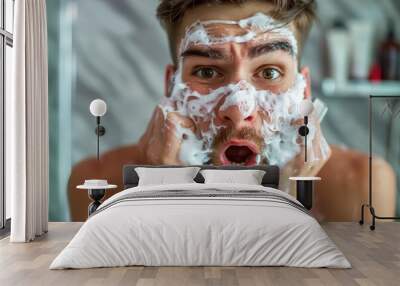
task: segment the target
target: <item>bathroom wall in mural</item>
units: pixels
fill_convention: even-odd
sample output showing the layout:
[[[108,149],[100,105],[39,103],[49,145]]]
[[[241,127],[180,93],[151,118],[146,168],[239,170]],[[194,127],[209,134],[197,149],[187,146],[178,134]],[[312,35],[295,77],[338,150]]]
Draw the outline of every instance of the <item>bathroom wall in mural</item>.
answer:
[[[368,181],[368,133],[368,98],[348,96],[342,99],[326,95],[321,83],[332,75],[329,71],[329,55],[324,47],[326,33],[344,11],[352,11],[346,18],[353,19],[373,18],[376,31],[388,31],[388,16],[386,8],[370,1],[364,11],[344,1],[317,1],[320,22],[313,26],[306,43],[299,42],[292,28],[271,17],[259,2],[251,14],[229,19],[218,14],[218,8],[208,12],[203,9],[193,10],[186,20],[188,24],[177,39],[176,46],[169,47],[168,36],[155,15],[159,1],[93,1],[60,0],[49,2],[47,6],[49,18],[49,68],[51,167],[50,220],[86,220],[89,200],[86,191],[75,188],[86,179],[105,179],[111,184],[117,184],[118,188],[107,193],[107,197],[122,190],[122,165],[127,164],[176,165],[250,165],[263,164],[278,165],[281,169],[281,190],[291,193],[293,188],[287,177],[297,175],[319,175],[323,180],[318,184],[316,216],[322,220],[355,220],[360,206],[356,202],[366,194],[355,187],[363,180]],[[379,152],[376,168],[383,178],[381,187],[391,193],[378,209],[386,214],[394,214],[396,204],[396,177],[392,171],[399,173],[399,166],[388,159],[389,153]],[[106,133],[99,139],[100,155],[97,159],[96,118],[90,113],[89,106],[94,99],[102,99],[107,105],[107,111],[100,119]],[[394,138],[400,130],[382,128],[380,136]],[[303,115],[307,115],[307,147],[299,129],[305,124]],[[346,188],[341,188],[344,179],[351,190],[357,190],[350,194]],[[386,148],[386,143],[378,138],[377,148]],[[382,124],[390,124],[390,118],[381,118]],[[378,44],[371,44],[371,49],[378,50]]]

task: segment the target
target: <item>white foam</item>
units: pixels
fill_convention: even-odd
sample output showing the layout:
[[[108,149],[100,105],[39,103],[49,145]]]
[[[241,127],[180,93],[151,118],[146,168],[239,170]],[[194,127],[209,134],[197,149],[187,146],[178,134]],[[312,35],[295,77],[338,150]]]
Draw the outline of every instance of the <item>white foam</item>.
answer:
[[[260,111],[267,113],[271,121],[264,121],[261,132],[264,139],[264,147],[257,161],[266,158],[270,164],[283,165],[300,152],[300,147],[296,141],[297,137],[298,127],[292,125],[293,120],[302,118],[295,106],[299,104],[303,98],[305,86],[305,81],[301,74],[298,74],[294,85],[286,91],[278,94],[265,90],[258,90],[250,83],[243,80],[235,84],[230,84],[214,90],[207,94],[201,94],[192,90],[185,84],[181,82],[180,69],[175,76],[175,84],[170,97],[166,98],[160,106],[165,114],[172,111],[177,112],[183,116],[191,118],[195,122],[201,121],[209,123],[208,129],[200,132],[200,136],[196,136],[191,130],[178,126],[180,139],[183,131],[187,135],[182,145],[180,156],[181,161],[186,164],[202,164],[208,162],[212,153],[212,146],[213,140],[222,126],[216,126],[215,121],[216,106],[221,103],[220,110],[224,110],[231,106],[237,106],[242,115],[246,118],[258,107]],[[309,140],[315,135],[310,131]]]
[[[235,85],[232,86],[230,95],[225,98],[224,102],[220,108],[220,110],[225,110],[232,106],[237,106],[242,115],[246,118],[251,115],[254,111],[256,107],[255,88],[251,85],[247,85],[246,81],[242,81]]]
[[[243,28],[249,28],[253,30],[267,31],[269,29],[276,26],[276,21],[271,17],[262,13],[256,13],[256,14],[248,18],[242,19],[237,22],[238,25]]]
[[[184,128],[180,125],[176,125],[176,136],[179,138],[184,138],[180,148],[179,159],[183,162],[188,165],[201,165],[208,161],[211,150],[203,148],[203,140],[199,139],[190,129]]]
[[[302,118],[296,107],[301,101],[303,99],[305,87],[305,81],[302,75],[298,74],[294,85],[288,91],[278,94],[274,94],[267,91],[263,91],[262,94],[258,95],[259,100],[258,104],[260,108],[267,112],[272,121],[268,122],[263,122],[262,134],[264,138],[264,148],[261,155],[266,158],[270,164],[277,165],[281,167],[283,166],[291,159],[300,152],[300,146],[296,141],[298,137],[298,126],[295,126],[291,123],[295,120]],[[312,141],[312,134],[308,138]]]
[[[220,20],[196,21],[186,29],[186,33],[184,38],[181,43],[179,51],[180,54],[187,50],[190,45],[210,45],[221,44],[229,42],[242,43],[248,42],[255,39],[259,36],[268,32],[268,38],[272,34],[286,38],[290,43],[293,49],[294,56],[297,56],[298,50],[297,41],[293,32],[285,25],[277,21],[270,16],[262,13],[257,13],[249,18],[245,18],[238,21]],[[207,32],[209,26],[218,24],[223,25],[236,25],[245,30],[245,33],[241,35],[227,35],[218,37],[211,35]]]
[[[300,147],[297,142],[298,134],[298,126],[291,125],[293,121],[302,118],[296,107],[303,99],[306,83],[302,75],[298,73],[293,86],[284,92],[276,93],[266,90],[258,90],[250,83],[244,80],[211,90],[208,94],[201,94],[190,89],[188,85],[182,81],[182,68],[183,60],[180,56],[178,68],[173,79],[172,89],[169,97],[164,99],[159,105],[165,116],[170,112],[176,112],[193,120],[198,127],[198,123],[208,124],[208,128],[198,130],[198,134],[194,134],[192,130],[176,125],[176,135],[180,138],[185,134],[180,151],[180,159],[183,164],[201,164],[208,163],[211,158],[213,141],[219,130],[225,126],[216,124],[217,105],[222,111],[232,106],[237,106],[243,117],[247,117],[256,110],[267,115],[268,121],[263,120],[261,131],[264,142],[263,148],[256,159],[257,165],[264,159],[268,160],[269,164],[274,164],[282,167],[290,160],[300,152]],[[186,35],[181,44],[181,52],[185,50],[188,46],[194,44],[213,45],[217,43],[250,41],[261,32],[271,31],[287,38],[293,46],[295,54],[297,53],[297,42],[292,32],[287,28],[282,26],[269,16],[259,13],[251,17],[237,21],[221,20],[213,20],[202,22],[196,22],[187,29]],[[237,25],[249,31],[244,36],[230,36],[215,38],[207,34],[206,25],[219,24]],[[310,143],[316,134],[311,121],[309,125],[310,131],[308,138]],[[322,151],[323,156],[329,151],[329,146],[325,144]],[[312,155],[310,161],[320,159]]]

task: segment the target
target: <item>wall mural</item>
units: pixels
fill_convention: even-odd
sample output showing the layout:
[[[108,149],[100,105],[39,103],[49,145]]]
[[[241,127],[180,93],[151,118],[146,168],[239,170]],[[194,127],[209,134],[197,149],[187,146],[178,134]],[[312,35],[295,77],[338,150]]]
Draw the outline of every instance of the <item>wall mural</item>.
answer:
[[[133,1],[85,1],[59,0],[48,4],[48,11],[58,12],[49,17],[49,56],[49,90],[54,95],[50,99],[51,172],[50,219],[81,221],[87,219],[87,207],[90,201],[86,191],[75,188],[88,179],[104,179],[118,188],[107,191],[106,198],[122,190],[122,165],[127,164],[164,165],[277,165],[281,169],[281,190],[294,194],[293,184],[288,180],[290,176],[321,176],[315,196],[317,207],[312,210],[319,219],[338,220],[356,220],[364,190],[358,187],[361,182],[368,182],[368,175],[364,171],[367,155],[359,151],[334,144],[344,142],[337,137],[332,140],[329,126],[331,109],[326,116],[327,120],[323,121],[330,100],[320,100],[312,91],[311,80],[314,76],[301,58],[303,46],[291,28],[274,19],[266,12],[261,11],[235,19],[225,19],[216,12],[199,10],[177,39],[177,44],[169,50],[168,41],[155,16],[158,0],[139,5]],[[89,111],[89,105],[96,97],[107,103],[107,112],[100,118],[106,132],[100,139],[100,155],[97,159],[96,119]],[[382,159],[378,168],[388,183],[393,181],[388,163]],[[377,208],[386,213],[393,213],[395,209],[395,196],[390,202],[384,201]],[[393,185],[385,189],[395,194],[397,186]],[[307,132],[301,130],[307,123]],[[307,146],[304,137],[307,133]]]

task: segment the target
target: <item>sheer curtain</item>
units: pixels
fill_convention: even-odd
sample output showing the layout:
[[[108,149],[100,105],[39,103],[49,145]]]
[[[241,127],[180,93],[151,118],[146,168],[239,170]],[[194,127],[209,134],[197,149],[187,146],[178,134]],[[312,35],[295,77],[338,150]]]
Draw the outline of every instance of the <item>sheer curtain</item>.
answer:
[[[28,242],[47,231],[48,227],[48,105],[47,38],[46,5],[45,0],[20,0],[15,2],[15,23],[13,84],[14,90],[10,97],[6,98],[6,183],[6,187],[11,189],[12,196],[11,225],[11,233],[10,242]]]

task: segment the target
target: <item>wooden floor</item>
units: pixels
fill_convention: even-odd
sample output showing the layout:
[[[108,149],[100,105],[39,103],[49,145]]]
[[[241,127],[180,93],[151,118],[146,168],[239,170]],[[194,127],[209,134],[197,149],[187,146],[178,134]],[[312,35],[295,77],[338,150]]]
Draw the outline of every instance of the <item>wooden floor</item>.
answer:
[[[313,269],[278,267],[132,267],[77,270],[48,270],[49,265],[55,257],[66,245],[80,227],[82,223],[50,223],[48,234],[32,243],[24,244],[10,244],[8,238],[2,239],[0,243],[0,286],[13,285],[66,285],[70,286],[81,285],[138,285],[142,286],[163,285],[171,286],[186,285],[225,285],[229,286],[240,285],[258,286],[265,285],[370,285],[400,285],[400,224],[393,222],[383,222],[378,224],[375,232],[370,231],[368,226],[360,226],[356,223],[330,223],[322,225],[325,230],[352,263],[353,268],[348,270],[330,269]]]

